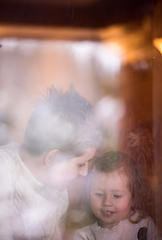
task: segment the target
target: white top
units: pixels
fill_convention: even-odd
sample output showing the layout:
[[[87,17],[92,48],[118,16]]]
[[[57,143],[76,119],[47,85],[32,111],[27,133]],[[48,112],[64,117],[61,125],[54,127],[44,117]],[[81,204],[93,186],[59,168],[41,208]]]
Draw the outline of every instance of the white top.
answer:
[[[137,224],[133,224],[127,219],[120,221],[117,225],[110,229],[106,228],[101,228],[98,224],[97,222],[89,226],[87,226],[81,229],[78,229],[74,234],[73,240],[138,240],[136,239],[145,240],[162,240],[160,236],[154,223],[150,217],[149,217],[142,220],[138,223]]]
[[[0,218],[0,239],[3,240],[47,240],[61,240],[64,233],[64,228],[67,209],[69,204],[68,199],[67,191],[61,192],[48,187],[36,180],[21,159],[18,152],[18,147],[14,144],[10,144],[0,148]]]

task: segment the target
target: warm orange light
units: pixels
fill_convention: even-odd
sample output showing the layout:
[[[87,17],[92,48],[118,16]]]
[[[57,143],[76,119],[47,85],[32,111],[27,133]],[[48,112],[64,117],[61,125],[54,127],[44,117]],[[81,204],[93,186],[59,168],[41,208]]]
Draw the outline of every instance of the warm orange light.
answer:
[[[153,40],[153,44],[155,48],[156,47],[162,55],[162,38],[156,38]]]

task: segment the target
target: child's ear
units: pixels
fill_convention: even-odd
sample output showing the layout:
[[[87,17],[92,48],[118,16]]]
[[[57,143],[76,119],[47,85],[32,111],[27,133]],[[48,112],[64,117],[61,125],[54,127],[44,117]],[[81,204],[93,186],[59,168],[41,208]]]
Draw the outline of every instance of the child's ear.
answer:
[[[50,153],[49,151],[45,157],[44,162],[46,166],[49,166],[51,164],[52,160],[53,159],[60,154],[60,151],[57,149],[53,149],[55,150],[51,150]]]

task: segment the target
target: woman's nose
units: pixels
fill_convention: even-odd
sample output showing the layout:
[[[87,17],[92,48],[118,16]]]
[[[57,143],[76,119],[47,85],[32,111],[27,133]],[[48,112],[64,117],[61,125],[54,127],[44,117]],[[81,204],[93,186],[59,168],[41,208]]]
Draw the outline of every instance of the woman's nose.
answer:
[[[105,196],[103,200],[103,203],[101,203],[105,206],[112,206],[113,204],[110,197],[109,196]]]

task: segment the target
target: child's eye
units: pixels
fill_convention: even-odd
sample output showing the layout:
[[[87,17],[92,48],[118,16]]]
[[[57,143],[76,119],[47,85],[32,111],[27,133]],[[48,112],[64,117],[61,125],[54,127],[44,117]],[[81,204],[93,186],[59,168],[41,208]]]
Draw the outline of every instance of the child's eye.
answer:
[[[100,193],[95,193],[96,196],[101,197],[103,195]]]
[[[114,195],[114,198],[121,198],[121,196],[119,195]]]

